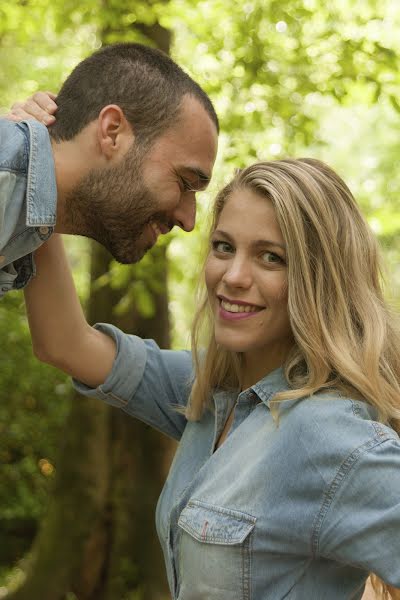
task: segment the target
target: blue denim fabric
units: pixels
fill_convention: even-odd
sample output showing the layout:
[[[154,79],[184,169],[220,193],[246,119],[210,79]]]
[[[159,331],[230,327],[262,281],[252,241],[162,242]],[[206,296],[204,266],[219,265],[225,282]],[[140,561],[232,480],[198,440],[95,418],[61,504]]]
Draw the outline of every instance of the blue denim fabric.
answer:
[[[400,588],[400,439],[393,430],[377,422],[375,410],[365,403],[330,392],[297,401],[286,401],[281,404],[279,426],[273,421],[269,401],[278,390],[288,389],[281,368],[238,395],[218,390],[213,395],[214,411],[209,410],[199,422],[189,422],[172,408],[172,404],[184,406],[188,400],[192,370],[191,353],[159,350],[155,342],[124,334],[113,326],[99,325],[101,329],[116,339],[118,351],[113,370],[103,385],[93,390],[75,381],[77,391],[101,399],[180,441],[176,454],[158,504],[156,514],[157,529],[164,555],[173,600],[352,600],[361,598],[368,572],[375,572],[388,583]],[[230,410],[235,405],[235,415],[231,432],[219,449],[214,449]]]
[[[56,220],[56,211],[57,191],[52,150],[49,135],[45,126],[33,120],[15,123],[0,118],[0,298],[10,290],[23,288],[35,273],[35,267],[32,253],[52,234]]]

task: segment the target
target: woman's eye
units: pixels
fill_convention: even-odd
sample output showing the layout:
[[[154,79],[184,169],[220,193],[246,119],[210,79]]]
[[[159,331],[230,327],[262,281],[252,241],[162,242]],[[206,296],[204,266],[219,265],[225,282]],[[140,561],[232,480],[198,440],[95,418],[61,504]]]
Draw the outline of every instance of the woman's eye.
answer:
[[[216,240],[212,242],[212,247],[214,251],[221,253],[228,253],[232,252],[232,246],[228,243],[224,241]]]
[[[272,252],[266,252],[262,254],[262,260],[267,263],[274,263],[279,264],[284,262],[282,258],[276,254]]]

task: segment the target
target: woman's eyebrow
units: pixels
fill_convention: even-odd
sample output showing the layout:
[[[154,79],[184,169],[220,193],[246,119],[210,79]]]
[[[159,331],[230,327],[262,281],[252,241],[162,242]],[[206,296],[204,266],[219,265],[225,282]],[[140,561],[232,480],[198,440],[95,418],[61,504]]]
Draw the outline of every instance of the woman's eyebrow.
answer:
[[[286,250],[286,245],[279,242],[271,240],[256,240],[252,242],[252,245],[259,247],[268,246],[275,246],[281,248],[282,250]]]
[[[225,237],[230,241],[234,241],[233,240],[232,236],[231,236],[226,232],[222,230],[218,229],[217,229],[212,232],[213,237],[215,235],[221,235]]]
[[[283,244],[273,240],[261,239],[259,240],[255,240],[251,242],[251,246],[258,247],[275,246],[280,248],[285,251],[287,247]],[[228,239],[229,241],[233,242],[234,238],[228,233],[220,229],[216,229],[213,233],[213,235],[221,235]]]

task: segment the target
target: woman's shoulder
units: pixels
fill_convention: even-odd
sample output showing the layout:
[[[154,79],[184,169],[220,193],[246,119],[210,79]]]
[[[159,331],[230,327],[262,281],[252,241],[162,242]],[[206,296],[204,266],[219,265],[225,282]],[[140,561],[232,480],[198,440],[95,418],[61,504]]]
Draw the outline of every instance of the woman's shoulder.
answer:
[[[330,453],[343,460],[352,453],[367,451],[387,440],[392,440],[400,446],[400,440],[398,434],[390,427],[378,421],[378,413],[375,407],[364,401],[344,395],[336,390],[325,392],[320,392],[292,403],[290,407],[281,411],[280,418],[290,436],[294,436],[306,443],[311,453]]]

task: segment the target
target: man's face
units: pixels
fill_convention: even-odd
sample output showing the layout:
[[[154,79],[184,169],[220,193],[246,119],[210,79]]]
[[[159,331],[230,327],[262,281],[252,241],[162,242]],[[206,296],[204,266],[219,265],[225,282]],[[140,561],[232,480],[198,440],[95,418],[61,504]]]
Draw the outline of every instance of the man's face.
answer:
[[[191,231],[195,225],[196,205],[195,192],[206,188],[211,175],[217,149],[217,135],[215,126],[205,110],[197,100],[187,95],[183,102],[178,121],[155,141],[147,152],[134,143],[122,159],[113,167],[91,170],[70,193],[66,206],[66,216],[71,230],[96,240],[106,247],[120,263],[136,263],[156,243],[158,235],[166,233],[176,225],[187,231]]]

